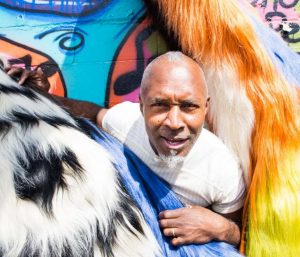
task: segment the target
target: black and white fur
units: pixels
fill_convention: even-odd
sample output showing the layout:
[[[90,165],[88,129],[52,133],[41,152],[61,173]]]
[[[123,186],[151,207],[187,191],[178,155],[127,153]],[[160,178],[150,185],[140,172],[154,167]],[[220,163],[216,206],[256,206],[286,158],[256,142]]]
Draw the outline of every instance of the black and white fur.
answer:
[[[106,257],[110,256],[123,257],[159,256],[160,252],[155,239],[145,222],[140,212],[121,185],[120,179],[104,149],[82,132],[76,120],[51,100],[28,88],[20,87],[4,73],[0,70],[0,257]]]

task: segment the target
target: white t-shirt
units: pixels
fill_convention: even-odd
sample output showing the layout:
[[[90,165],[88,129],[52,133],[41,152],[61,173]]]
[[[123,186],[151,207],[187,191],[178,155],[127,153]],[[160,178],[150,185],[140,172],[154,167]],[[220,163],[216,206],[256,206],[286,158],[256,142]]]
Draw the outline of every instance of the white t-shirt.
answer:
[[[224,214],[234,212],[242,207],[245,193],[245,186],[242,173],[237,163],[224,144],[213,134],[206,129],[202,129],[201,133],[194,145],[182,163],[174,168],[171,168],[155,154],[149,142],[145,128],[144,119],[140,111],[138,103],[124,102],[115,106],[108,110],[103,119],[102,124],[103,129],[126,145],[130,149],[149,167],[160,177],[169,183],[173,190],[184,204],[197,205],[205,207],[210,207],[216,212]]]

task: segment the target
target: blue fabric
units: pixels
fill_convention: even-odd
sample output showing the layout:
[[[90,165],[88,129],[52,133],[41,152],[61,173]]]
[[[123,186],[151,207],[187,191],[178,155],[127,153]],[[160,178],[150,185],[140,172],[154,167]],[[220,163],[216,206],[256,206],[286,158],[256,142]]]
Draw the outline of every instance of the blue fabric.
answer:
[[[178,200],[176,196],[170,189],[167,184],[156,175],[131,151],[114,138],[96,127],[91,123],[87,121],[86,122],[90,128],[92,138],[96,140],[100,144],[109,152],[114,159],[115,166],[121,177],[124,185],[128,192],[138,205],[144,216],[148,224],[152,230],[163,252],[164,256],[169,257],[197,257],[224,256],[237,257],[241,256],[233,246],[223,242],[213,242],[201,245],[189,245],[178,247],[173,247],[169,242],[168,238],[161,234],[158,222],[158,214],[160,211],[174,209],[183,207],[182,203]]]

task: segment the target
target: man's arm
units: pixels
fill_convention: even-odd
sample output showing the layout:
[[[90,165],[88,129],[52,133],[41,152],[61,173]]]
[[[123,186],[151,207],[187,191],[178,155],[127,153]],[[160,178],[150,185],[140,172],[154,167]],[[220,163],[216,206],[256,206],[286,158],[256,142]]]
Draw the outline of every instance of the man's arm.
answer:
[[[86,118],[95,123],[101,128],[102,128],[102,119],[107,109],[96,104],[90,102],[77,100],[73,99],[56,96],[52,95],[56,101],[57,101],[66,109],[73,115],[78,117],[82,117]],[[100,114],[104,114],[101,117]]]
[[[240,226],[242,211],[241,209],[235,212],[224,215],[216,213],[206,208],[198,206],[187,206],[189,207],[180,208],[176,210],[169,210],[159,213],[159,222],[165,236],[173,237],[171,243],[176,246],[179,245],[195,243],[206,243],[213,240],[224,241],[236,246],[239,244],[241,235],[240,230]]]
[[[28,70],[18,67],[11,66],[4,69],[7,74],[15,80],[21,85],[30,87],[43,93],[45,96],[50,97],[56,100],[56,102],[62,106],[67,110],[73,115],[79,117],[83,117],[88,119],[95,123],[100,127],[102,127],[102,120],[106,109],[96,104],[90,102],[61,97],[53,95],[48,94],[50,87],[49,82],[47,78],[43,73],[41,67],[36,70]]]

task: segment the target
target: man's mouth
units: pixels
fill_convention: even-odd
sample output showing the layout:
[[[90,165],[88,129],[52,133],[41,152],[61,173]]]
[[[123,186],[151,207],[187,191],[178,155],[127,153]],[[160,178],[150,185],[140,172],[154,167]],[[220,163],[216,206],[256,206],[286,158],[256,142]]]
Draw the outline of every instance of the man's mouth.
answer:
[[[188,138],[170,138],[162,137],[162,140],[165,146],[170,149],[174,149],[174,150],[182,148],[188,140]]]

